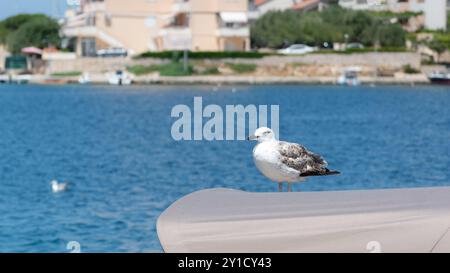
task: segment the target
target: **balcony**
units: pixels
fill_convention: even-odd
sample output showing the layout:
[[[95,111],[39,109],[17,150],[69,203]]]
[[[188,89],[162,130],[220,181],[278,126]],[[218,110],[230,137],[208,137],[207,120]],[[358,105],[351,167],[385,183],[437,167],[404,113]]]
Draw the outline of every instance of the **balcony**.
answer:
[[[77,27],[86,26],[87,18],[86,14],[82,14],[70,17],[67,17],[64,26],[66,28],[72,28]]]
[[[88,12],[86,13],[95,12],[104,12],[106,9],[104,1],[90,1],[92,2],[87,2],[83,7],[83,12]]]
[[[249,28],[250,27],[244,26],[240,27],[238,27],[232,28],[222,27],[217,30],[217,36],[222,37],[249,37],[250,33]]]
[[[96,24],[96,18],[95,14],[91,13],[82,13],[77,15],[65,18],[64,28],[72,28],[90,26],[95,26]]]
[[[119,41],[113,37],[94,26],[81,26],[79,27],[64,27],[62,30],[63,35],[67,37],[83,37],[96,38],[103,41],[111,47],[120,47],[124,48],[124,45]]]
[[[217,36],[222,37],[247,37],[251,34],[249,33],[248,20],[248,14],[244,12],[219,12],[218,15],[218,23],[219,27],[217,31]]]
[[[172,8],[172,12],[175,13],[186,13],[190,12],[190,4],[188,0],[178,0],[173,4]]]
[[[190,49],[192,44],[192,36],[190,28],[185,26],[181,27],[176,27],[172,26],[172,27],[165,28],[159,31],[158,34],[162,39],[164,46],[164,50],[177,50]]]

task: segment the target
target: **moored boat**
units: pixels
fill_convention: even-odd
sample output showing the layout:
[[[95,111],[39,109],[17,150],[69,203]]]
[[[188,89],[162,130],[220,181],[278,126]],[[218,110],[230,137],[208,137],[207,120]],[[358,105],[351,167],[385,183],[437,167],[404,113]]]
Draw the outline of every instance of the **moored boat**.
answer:
[[[362,71],[360,67],[349,67],[345,69],[343,73],[338,79],[337,83],[341,85],[354,86],[356,86],[360,84],[360,82],[358,78],[358,72]]]
[[[440,84],[450,84],[450,72],[436,71],[437,72],[433,72],[428,75],[429,80],[433,83]]]
[[[89,84],[91,83],[91,79],[89,74],[88,72],[84,72],[78,79],[78,82],[81,84]]]
[[[109,84],[114,85],[131,85],[133,80],[131,75],[127,72],[120,70],[115,71],[117,72],[111,73],[107,75]]]

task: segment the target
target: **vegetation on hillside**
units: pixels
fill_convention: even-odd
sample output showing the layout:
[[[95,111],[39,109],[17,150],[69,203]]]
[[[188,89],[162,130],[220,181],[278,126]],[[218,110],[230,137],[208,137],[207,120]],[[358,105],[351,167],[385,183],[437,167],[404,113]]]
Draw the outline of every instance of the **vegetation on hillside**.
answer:
[[[6,45],[9,51],[13,53],[19,53],[22,48],[32,46],[42,48],[50,46],[59,46],[60,42],[60,38],[59,33],[60,27],[57,21],[43,14],[20,14],[7,18],[0,22],[0,43]]]
[[[416,33],[409,33],[407,36],[408,40],[409,40],[415,44],[422,44],[427,46],[431,49],[440,54],[446,51],[446,50],[450,50],[450,11],[447,14],[447,28],[445,31],[441,30],[434,31],[430,30],[422,30]],[[419,41],[417,38],[419,34],[423,33],[432,34],[432,39],[423,39]]]
[[[189,64],[186,71],[182,62],[169,62],[171,63],[148,65],[150,66],[141,65],[131,66],[127,68],[128,71],[138,76],[143,75],[149,74],[154,72],[158,72],[162,76],[187,76],[193,74],[193,67]]]
[[[234,63],[227,63],[226,65],[231,68],[232,71],[239,74],[246,73],[250,73],[255,71],[257,67],[256,64],[235,63]]]
[[[316,11],[305,13],[300,13],[292,10],[268,12],[252,24],[251,29],[251,35],[252,45],[259,48],[265,47],[274,48],[280,48],[290,44],[301,43],[318,46],[324,43],[343,42],[358,42],[368,46],[372,46],[378,43],[382,46],[387,47],[403,47],[405,43],[405,32],[399,23],[391,23],[386,15],[365,11],[356,11],[344,9],[338,6],[331,6],[321,12]]]
[[[160,64],[142,65],[140,64],[127,67],[127,70],[131,73],[137,76],[145,75],[157,72],[162,76],[179,76],[202,75],[217,75],[222,74],[218,66],[214,65],[208,65],[196,63],[189,63],[186,71],[184,67],[183,62],[169,61],[171,62]],[[257,64],[233,63],[226,63],[223,65],[231,70],[233,74],[241,74],[250,73],[254,72],[257,68]]]
[[[69,71],[65,72],[60,72],[52,73],[51,76],[58,77],[72,77],[81,76],[82,74],[82,72],[80,71]]]
[[[188,55],[189,59],[213,59],[236,58],[249,58],[254,59],[263,57],[268,54],[256,52],[234,51],[202,51],[190,52],[189,50]],[[141,54],[136,58],[150,58],[167,59],[171,59],[177,61],[183,58],[184,52],[182,51],[162,51],[160,52],[146,52]]]

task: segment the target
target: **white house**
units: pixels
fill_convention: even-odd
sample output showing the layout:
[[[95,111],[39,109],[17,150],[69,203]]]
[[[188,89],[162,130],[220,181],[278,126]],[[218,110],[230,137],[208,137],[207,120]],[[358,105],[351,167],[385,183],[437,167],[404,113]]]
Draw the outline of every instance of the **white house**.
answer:
[[[414,12],[423,12],[425,17],[425,28],[432,30],[445,30],[447,25],[447,4],[448,0],[340,0],[339,5],[346,8],[357,10],[370,10],[379,11],[388,10],[394,12],[405,12],[409,11]]]

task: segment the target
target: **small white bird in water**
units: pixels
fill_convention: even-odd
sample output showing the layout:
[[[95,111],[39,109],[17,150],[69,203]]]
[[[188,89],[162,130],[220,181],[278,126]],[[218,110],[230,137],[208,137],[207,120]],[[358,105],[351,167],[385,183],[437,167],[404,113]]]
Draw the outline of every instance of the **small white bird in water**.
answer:
[[[282,182],[288,182],[288,191],[292,192],[292,183],[304,181],[306,177],[313,176],[333,175],[341,173],[337,171],[332,171],[326,168],[327,162],[320,156],[309,151],[301,145],[294,143],[285,142],[276,140],[274,132],[270,128],[262,127],[255,131],[254,135],[248,137],[248,140],[256,140],[259,142],[253,150],[253,158],[256,166],[262,174],[273,181],[278,183],[278,189],[282,192]]]
[[[68,183],[59,183],[58,181],[54,180],[51,181],[52,192],[57,193],[57,192],[61,192],[67,190],[68,186]]]

